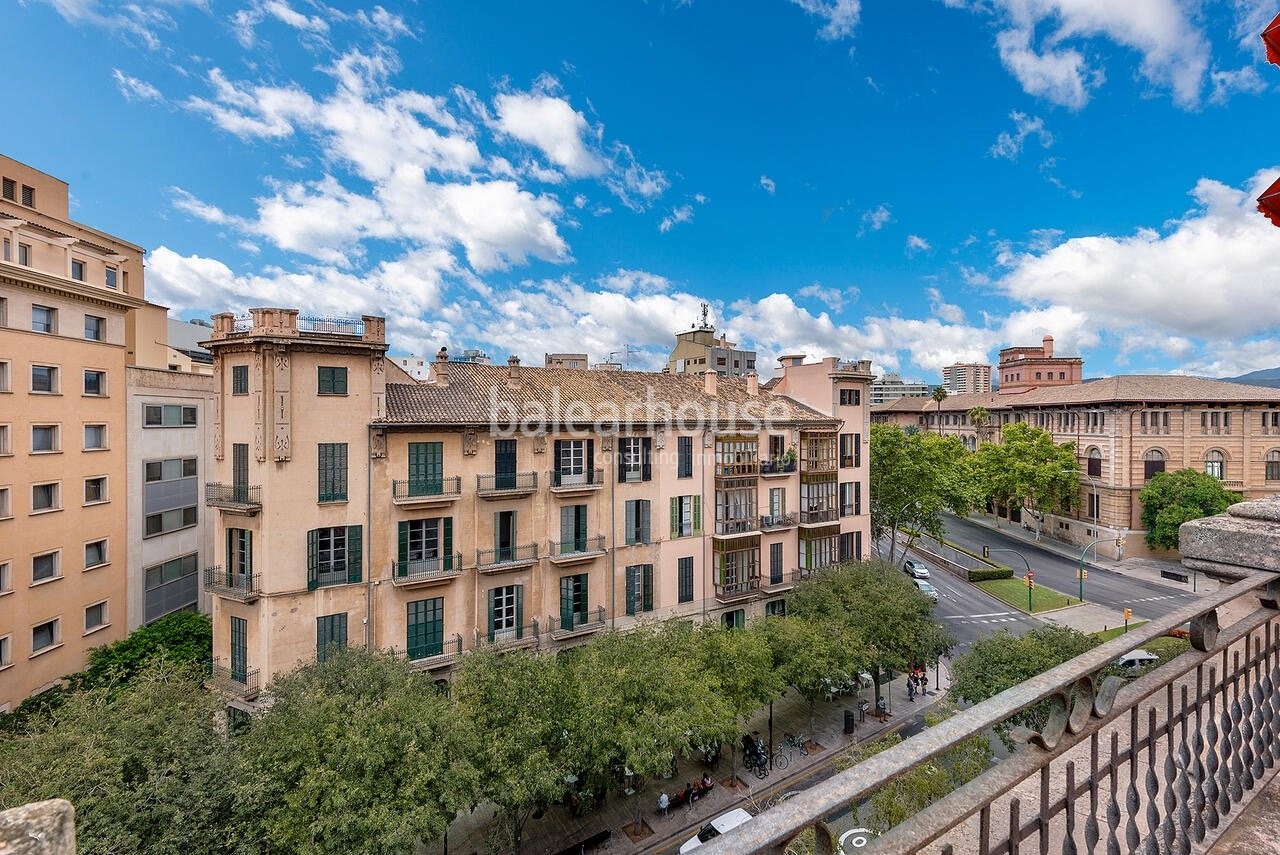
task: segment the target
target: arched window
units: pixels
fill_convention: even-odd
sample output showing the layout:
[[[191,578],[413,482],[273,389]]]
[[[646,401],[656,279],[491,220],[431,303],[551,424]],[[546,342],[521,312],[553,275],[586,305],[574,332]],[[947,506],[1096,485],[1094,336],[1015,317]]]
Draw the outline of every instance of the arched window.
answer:
[[[1225,459],[1223,453],[1217,450],[1211,450],[1205,453],[1205,472],[1222,481],[1225,476]]]
[[[1280,481],[1280,450],[1273,450],[1268,452],[1265,458],[1265,479],[1268,481]]]
[[[1149,480],[1157,474],[1165,471],[1165,456],[1163,452],[1157,449],[1151,449],[1144,456],[1144,480]]]
[[[1100,450],[1095,446],[1091,446],[1087,452],[1087,474],[1096,477],[1100,477],[1102,473],[1102,455]]]

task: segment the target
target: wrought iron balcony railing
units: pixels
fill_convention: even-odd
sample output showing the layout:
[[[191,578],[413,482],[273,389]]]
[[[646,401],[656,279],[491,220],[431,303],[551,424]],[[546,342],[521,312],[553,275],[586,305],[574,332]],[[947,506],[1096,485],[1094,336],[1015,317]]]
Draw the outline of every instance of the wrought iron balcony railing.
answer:
[[[224,570],[221,565],[203,568],[203,589],[208,592],[242,602],[252,602],[260,596],[260,579],[251,572],[239,572],[231,570]]]
[[[299,316],[296,321],[296,328],[298,332],[338,335],[364,336],[365,324],[362,319]]]
[[[761,461],[759,472],[760,476],[783,475],[793,473],[797,470],[797,459],[790,459],[780,458],[778,459]]]
[[[550,473],[552,489],[567,492],[578,490],[595,489],[602,488],[604,483],[603,469],[586,469],[585,471],[577,472],[554,470]]]
[[[605,538],[603,534],[594,536],[549,541],[549,556],[552,561],[587,558],[594,557],[603,553],[605,549]]]
[[[551,637],[557,640],[603,629],[607,620],[605,607],[601,606],[593,610],[560,615],[558,619],[548,616],[546,626],[551,627]]]
[[[759,517],[753,516],[723,520],[717,520],[715,526],[715,534],[720,535],[729,535],[744,534],[758,531]]]
[[[225,694],[245,700],[251,700],[257,697],[260,691],[259,680],[261,669],[233,666],[223,659],[216,659],[211,667],[210,683],[217,690]]]
[[[461,476],[448,476],[446,477],[403,480],[393,480],[393,501],[400,504],[426,503],[440,501],[452,501],[461,495]]]
[[[538,559],[538,547],[536,543],[523,545],[477,550],[477,568],[481,571],[499,570],[531,563]]]
[[[722,602],[729,602],[749,598],[756,595],[760,587],[760,580],[757,576],[745,580],[729,582],[722,584],[717,582],[714,586],[716,599]]]
[[[540,640],[542,629],[538,620],[534,619],[530,624],[517,626],[491,627],[486,631],[477,627],[475,631],[477,645],[484,643],[489,643],[499,647],[532,646],[537,646]]]
[[[462,652],[462,635],[455,633],[452,637],[444,638],[439,642],[427,642],[417,646],[409,648],[405,651],[405,656],[414,667],[429,670],[446,666],[455,660]]]
[[[781,514],[765,515],[760,517],[760,528],[763,530],[772,530],[793,527],[797,524],[797,517],[795,513]]]
[[[394,585],[404,587],[447,582],[461,574],[463,561],[461,552],[448,555],[396,562],[392,581]]]
[[[483,497],[501,497],[531,493],[537,490],[538,481],[536,472],[526,472],[522,473],[511,473],[477,474],[477,493]]]
[[[232,511],[255,512],[261,509],[261,485],[231,484],[216,482],[206,482],[205,487],[205,503],[207,507],[217,507]]]
[[[836,521],[838,517],[838,513],[836,508],[830,508],[817,509],[800,512],[800,524],[806,524],[824,523]]]
[[[812,828],[818,853],[837,853],[843,813],[904,774],[931,764],[942,754],[1040,704],[1049,704],[1047,723],[1037,732],[1015,727],[1012,732],[1023,748],[858,850],[878,853],[1064,851],[1198,851],[1235,817],[1244,801],[1271,776],[1280,754],[1280,573],[1259,571],[1163,618],[1153,620],[950,718],[805,791],[703,846],[707,855],[744,852],[783,853],[791,841]],[[1130,681],[1107,671],[1119,657],[1190,622],[1190,651]],[[1262,605],[1220,631],[1218,608],[1253,592]]]

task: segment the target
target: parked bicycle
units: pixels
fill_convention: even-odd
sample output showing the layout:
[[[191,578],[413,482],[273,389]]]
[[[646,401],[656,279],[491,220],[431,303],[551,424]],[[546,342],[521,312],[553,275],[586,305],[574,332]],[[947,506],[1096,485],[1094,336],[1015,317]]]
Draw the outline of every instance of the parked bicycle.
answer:
[[[788,747],[799,751],[801,755],[807,755],[806,740],[786,731],[784,739],[784,744]]]

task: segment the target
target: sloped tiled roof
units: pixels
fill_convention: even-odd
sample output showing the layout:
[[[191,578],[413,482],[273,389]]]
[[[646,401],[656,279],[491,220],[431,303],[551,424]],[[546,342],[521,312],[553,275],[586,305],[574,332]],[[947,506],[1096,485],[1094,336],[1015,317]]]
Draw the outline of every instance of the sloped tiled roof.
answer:
[[[1122,375],[1072,385],[1037,388],[1020,393],[1002,395],[993,393],[951,395],[942,402],[941,411],[967,411],[977,405],[991,410],[1034,407],[1060,407],[1076,405],[1145,404],[1151,406],[1170,404],[1262,403],[1280,406],[1280,389],[1177,375]],[[937,411],[939,405],[930,398],[903,398],[875,405],[871,410],[875,413],[912,413]]]
[[[788,397],[761,389],[757,396],[749,395],[745,379],[718,376],[716,396],[707,395],[701,375],[616,371],[598,371],[520,366],[518,385],[509,381],[509,367],[450,361],[448,365],[448,385],[388,383],[387,388],[387,415],[379,424],[430,425],[489,425],[496,419],[502,423],[531,414],[549,424],[586,424],[623,419],[641,425],[672,416],[692,422],[702,413],[717,420],[717,426],[725,427],[731,419],[745,427],[749,415],[779,423],[818,422],[814,427],[834,427],[838,421]]]

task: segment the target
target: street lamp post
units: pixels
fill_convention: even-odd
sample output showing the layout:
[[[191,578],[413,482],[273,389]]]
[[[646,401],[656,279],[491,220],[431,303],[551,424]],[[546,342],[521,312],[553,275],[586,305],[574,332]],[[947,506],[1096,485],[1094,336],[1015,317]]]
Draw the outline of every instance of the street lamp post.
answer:
[[[1090,548],[1094,548],[1099,541],[1111,539],[1099,537],[1093,540],[1083,548],[1080,557],[1078,566],[1079,592],[1080,603],[1084,603],[1084,581],[1085,577],[1084,562],[1084,558]]]
[[[1028,576],[1028,580],[1033,578],[1029,563],[1023,554],[1017,550],[1011,548],[989,547],[984,547],[984,553],[999,552],[1010,552],[1018,556],[1024,563]],[[1028,614],[1032,614],[1032,587],[1028,583]]]

